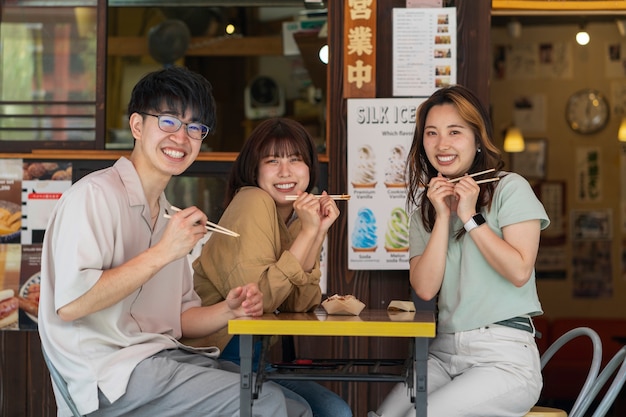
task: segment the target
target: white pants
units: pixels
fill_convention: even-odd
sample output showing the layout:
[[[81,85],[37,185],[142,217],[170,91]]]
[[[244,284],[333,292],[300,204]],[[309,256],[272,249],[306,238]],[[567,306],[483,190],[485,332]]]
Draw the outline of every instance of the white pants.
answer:
[[[523,417],[538,400],[542,387],[542,379],[539,353],[532,333],[525,331],[497,325],[492,325],[484,328],[451,334],[438,334],[431,344],[429,350],[427,385],[428,391],[428,417]],[[398,384],[393,388],[376,413],[384,417],[406,417],[415,416],[415,410],[411,402],[405,384]]]

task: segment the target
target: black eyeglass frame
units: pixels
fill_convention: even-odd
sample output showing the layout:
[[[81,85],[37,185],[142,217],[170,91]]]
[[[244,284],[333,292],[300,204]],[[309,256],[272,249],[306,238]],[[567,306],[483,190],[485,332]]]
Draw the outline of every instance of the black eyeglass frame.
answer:
[[[191,139],[196,140],[203,141],[207,136],[210,132],[210,127],[202,123],[194,122],[186,123],[176,117],[172,115],[167,114],[157,115],[144,112],[139,112],[139,114],[155,117],[158,119],[158,126],[163,132],[170,133],[174,133],[178,131],[184,124],[186,133]],[[179,124],[175,130],[169,131],[165,130],[161,125],[161,117],[167,117],[177,121]],[[201,127],[205,129],[202,137],[198,139],[192,136],[189,132],[189,125],[196,125]]]

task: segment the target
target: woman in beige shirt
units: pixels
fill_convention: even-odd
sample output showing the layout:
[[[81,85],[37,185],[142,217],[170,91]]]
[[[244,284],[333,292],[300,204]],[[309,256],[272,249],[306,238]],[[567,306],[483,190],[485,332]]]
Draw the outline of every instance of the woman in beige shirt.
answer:
[[[302,312],[314,310],[321,302],[319,253],[328,231],[340,214],[336,204],[324,191],[320,199],[311,193],[316,184],[318,171],[317,153],[311,136],[300,123],[284,118],[273,118],[261,122],[246,141],[231,170],[226,196],[226,209],[218,224],[240,234],[238,238],[214,233],[203,248],[201,255],[193,264],[195,289],[202,299],[203,305],[210,305],[222,301],[230,289],[248,283],[257,283],[263,294],[265,312],[283,311]],[[282,385],[304,397],[312,408],[314,416],[344,417],[352,415],[350,408],[340,397],[318,384],[308,381],[281,381]],[[222,349],[221,359],[239,362],[239,342],[237,337],[233,338],[224,329],[201,342],[205,345],[214,345]],[[294,195],[298,198],[293,202],[285,197]]]

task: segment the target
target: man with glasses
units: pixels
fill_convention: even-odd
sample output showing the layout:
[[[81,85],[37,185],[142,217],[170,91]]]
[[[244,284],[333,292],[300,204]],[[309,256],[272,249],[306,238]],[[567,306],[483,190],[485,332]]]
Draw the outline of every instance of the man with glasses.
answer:
[[[175,116],[163,114],[161,115],[156,115],[143,112],[140,114],[155,117],[158,119],[158,125],[161,130],[168,133],[175,133],[180,129],[182,125],[185,125],[185,129],[190,138],[202,141],[207,136],[211,129],[205,124],[195,122],[189,123],[184,123]]]
[[[69,391],[81,414],[92,416],[233,416],[239,413],[239,374],[225,369],[227,363],[217,361],[218,349],[197,350],[181,344],[178,338],[204,336],[224,327],[230,318],[262,315],[262,295],[255,284],[233,289],[223,303],[204,308],[193,288],[192,274],[186,256],[205,233],[206,215],[195,206],[173,212],[163,192],[172,176],[183,173],[197,157],[202,141],[215,125],[215,104],[210,83],[199,75],[180,67],[170,67],[145,75],[133,90],[128,109],[130,128],[135,140],[134,148],[129,158],[122,157],[112,167],[95,172],[78,181],[62,196],[51,216],[43,242],[39,328],[43,348],[67,383]],[[306,416],[309,410],[294,402],[287,402],[278,386],[266,382],[252,411],[259,416]],[[57,392],[59,415],[72,415]]]

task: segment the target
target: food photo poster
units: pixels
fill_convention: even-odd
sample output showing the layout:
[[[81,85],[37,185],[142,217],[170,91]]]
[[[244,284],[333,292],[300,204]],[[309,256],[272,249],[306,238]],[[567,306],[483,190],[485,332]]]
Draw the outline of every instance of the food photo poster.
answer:
[[[27,161],[17,158],[0,159],[0,330],[37,330],[37,315],[38,311],[41,256],[41,244],[49,217],[62,193],[72,185],[72,164],[66,161]]]
[[[426,98],[378,98],[374,99],[348,99],[347,156],[348,182],[346,186],[351,198],[348,202],[348,268],[352,270],[408,270],[409,252],[408,223],[410,211],[407,207],[406,161],[413,138],[417,108]]]

